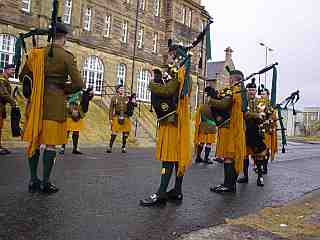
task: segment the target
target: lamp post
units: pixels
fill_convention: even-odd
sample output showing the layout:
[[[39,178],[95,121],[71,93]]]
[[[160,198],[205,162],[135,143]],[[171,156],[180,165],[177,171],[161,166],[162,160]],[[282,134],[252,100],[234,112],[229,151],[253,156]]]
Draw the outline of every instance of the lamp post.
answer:
[[[133,85],[135,73],[134,74],[135,68],[136,51],[137,45],[137,35],[138,27],[139,9],[139,0],[137,0],[136,11],[135,24],[134,41],[133,53],[132,60],[132,68],[131,83],[130,94],[134,93],[133,92]]]
[[[271,48],[264,43],[262,42],[258,43],[265,48],[265,66],[269,65],[268,64],[268,52],[274,51],[275,50]],[[265,76],[265,80],[264,84],[266,85],[267,73],[266,71]]]

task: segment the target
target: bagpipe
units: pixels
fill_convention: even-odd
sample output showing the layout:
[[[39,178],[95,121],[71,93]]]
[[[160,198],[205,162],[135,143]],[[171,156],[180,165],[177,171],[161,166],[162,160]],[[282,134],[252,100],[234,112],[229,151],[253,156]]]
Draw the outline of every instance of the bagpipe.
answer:
[[[130,118],[131,117],[133,116],[135,107],[137,107],[136,94],[137,93],[132,93],[130,97],[129,95],[127,106],[127,114]]]
[[[94,96],[92,87],[87,88],[89,89],[79,91],[73,94],[68,95],[67,100],[67,107],[70,117],[71,115],[72,120],[76,122],[82,118],[85,117],[80,114],[82,113],[87,113],[89,109],[89,104],[91,100],[92,100]]]
[[[282,143],[282,153],[284,153],[286,152],[285,147],[287,144],[286,133],[286,129],[284,126],[283,119],[281,111],[283,110],[287,110],[288,106],[292,106],[293,110],[293,115],[296,115],[295,107],[294,107],[297,102],[299,101],[300,97],[300,91],[298,90],[292,93],[281,102],[280,103],[275,105],[273,109],[277,112],[278,116],[278,119],[280,127],[277,131],[281,131]]]
[[[210,19],[207,25],[203,30],[191,44],[187,46],[183,46],[182,44],[174,44],[170,38],[168,41],[168,47],[170,51],[174,50],[176,53],[174,63],[168,65],[167,71],[163,72],[161,70],[157,69],[154,70],[154,76],[153,81],[163,86],[164,86],[170,81],[177,81],[178,73],[180,68],[184,67],[185,71],[185,77],[184,84],[182,88],[180,96],[178,92],[173,93],[169,96],[161,96],[156,94],[151,91],[151,101],[150,112],[153,112],[153,108],[156,113],[158,121],[166,120],[171,121],[175,121],[175,118],[178,105],[179,97],[183,97],[188,95],[192,84],[190,76],[191,60],[192,55],[191,50],[199,44],[204,38],[207,32],[210,31],[210,25],[214,22]]]
[[[205,93],[210,97],[217,100],[224,100],[224,99],[232,97],[234,93],[241,93],[242,100],[243,106],[243,110],[247,110],[248,106],[248,102],[246,90],[244,86],[244,82],[245,82],[257,75],[260,75],[272,69],[276,69],[277,64],[279,63],[275,63],[273,64],[253,73],[239,81],[229,86],[222,89],[218,90],[208,85],[205,89]],[[230,113],[229,111],[225,111],[214,109],[216,108],[211,107],[211,114],[214,118],[215,123],[219,127],[225,124],[230,118]],[[240,90],[235,91],[235,87],[238,87],[236,86],[240,86]],[[231,72],[230,68],[227,66],[226,68],[227,72]],[[275,92],[275,90],[272,91]]]

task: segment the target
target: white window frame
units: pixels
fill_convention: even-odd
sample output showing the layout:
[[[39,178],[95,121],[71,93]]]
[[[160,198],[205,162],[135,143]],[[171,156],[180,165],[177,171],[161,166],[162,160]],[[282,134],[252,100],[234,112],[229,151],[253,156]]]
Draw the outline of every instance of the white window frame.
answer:
[[[188,8],[187,12],[188,10],[188,14],[187,25],[190,29],[192,25],[192,9]]]
[[[126,65],[122,63],[121,63],[117,65],[117,84],[120,85],[120,84],[124,86],[126,81],[126,77],[127,69]]]
[[[185,24],[186,24],[187,13],[187,9],[184,5],[182,8],[182,11],[183,16],[182,23]]]
[[[142,27],[141,26],[138,32],[138,34],[137,47],[139,48],[143,48],[144,42],[144,28]]]
[[[144,11],[145,11],[145,4],[146,6],[145,1],[147,0],[136,0],[139,1],[139,10]]]
[[[111,34],[111,15],[107,15],[105,19],[105,27],[104,31],[105,31],[104,37],[109,38]]]
[[[122,31],[121,38],[121,42],[126,43],[127,43],[128,33],[128,21],[126,20],[124,20],[122,24]]]
[[[63,19],[64,23],[69,24],[71,24],[72,10],[72,0],[64,0],[64,14]]]
[[[102,95],[104,76],[104,66],[102,60],[98,57],[94,55],[90,55],[92,56],[87,57],[84,64],[83,69],[83,79],[84,79],[86,83],[86,87],[93,87],[94,93],[98,95]]]
[[[151,100],[151,93],[148,87],[150,81],[151,75],[150,71],[146,70],[147,69],[143,69],[139,71],[137,79],[137,100],[148,102],[152,101]]]
[[[30,13],[31,9],[31,0],[22,0],[22,3],[21,10],[25,12]],[[27,8],[26,8],[23,6],[24,4],[27,5]]]
[[[15,45],[17,38],[13,35],[2,33],[4,34],[0,34],[0,70],[2,71],[5,65],[8,64],[12,64],[15,52]],[[15,81],[19,81],[15,78],[11,79],[9,80]]]
[[[84,27],[83,29],[87,31],[91,31],[91,27],[92,13],[92,8],[89,8],[89,7],[85,9],[84,20]]]
[[[154,0],[154,5],[155,3],[154,8],[154,14],[156,17],[160,16],[160,12],[161,2],[160,4],[161,0]]]
[[[159,36],[157,32],[154,32],[153,43],[153,53],[157,53],[158,51],[158,38]]]

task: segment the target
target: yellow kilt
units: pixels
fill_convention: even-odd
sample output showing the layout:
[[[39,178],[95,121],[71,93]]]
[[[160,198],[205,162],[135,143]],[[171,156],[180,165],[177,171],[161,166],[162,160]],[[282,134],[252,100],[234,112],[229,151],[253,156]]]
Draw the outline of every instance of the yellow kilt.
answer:
[[[3,127],[4,123],[4,119],[2,118],[0,118],[0,131]]]
[[[271,143],[272,145],[271,138],[271,134],[267,133],[264,135],[264,142],[269,150],[270,148],[271,150]]]
[[[199,132],[197,136],[196,142],[199,144],[202,143],[211,144],[216,143],[216,134],[207,134]]]
[[[49,120],[43,120],[43,125],[41,133],[39,139],[39,144],[54,145],[58,145],[67,144],[67,123],[66,121],[62,122],[60,122]]]
[[[114,116],[112,119],[112,122],[111,129],[113,133],[130,133],[131,131],[131,122],[129,118],[127,117],[125,117],[124,122],[123,124],[119,124],[118,120],[118,116]]]
[[[234,145],[235,139],[233,139],[233,134],[231,134],[232,129],[223,127],[222,127],[218,129],[217,145],[216,150],[216,156],[223,158],[232,158],[232,160],[235,156],[235,147]]]
[[[161,123],[159,128],[158,131],[158,136],[156,146],[156,159],[161,161],[176,162],[179,160],[178,153],[179,146],[178,141],[178,128],[175,124],[171,123]]]
[[[78,131],[82,130],[85,126],[84,120],[82,119],[78,120],[80,121],[75,121],[71,119],[73,118],[67,118],[67,131]]]

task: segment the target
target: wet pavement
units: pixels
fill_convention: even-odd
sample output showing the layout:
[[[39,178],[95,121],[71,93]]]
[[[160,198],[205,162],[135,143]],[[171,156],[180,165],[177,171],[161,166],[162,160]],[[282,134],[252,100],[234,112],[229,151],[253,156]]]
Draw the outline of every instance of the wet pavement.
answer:
[[[298,198],[311,191],[320,187],[320,145],[297,143],[290,143],[287,154],[281,154],[278,160],[269,164],[270,170],[269,174],[265,179],[265,188],[256,187],[256,178],[252,171],[249,184],[239,185],[237,195],[218,195],[208,191],[211,185],[220,183],[223,177],[223,165],[217,163],[211,166],[203,165],[193,165],[186,175],[183,187],[184,199],[182,205],[177,205],[169,203],[163,208],[143,208],[138,205],[140,199],[157,190],[160,178],[160,162],[154,160],[154,149],[129,149],[128,154],[122,154],[119,150],[109,154],[103,152],[105,148],[94,148],[82,149],[85,155],[72,155],[69,148],[65,155],[57,160],[52,178],[55,184],[62,189],[56,194],[49,196],[38,194],[30,195],[27,191],[28,176],[27,163],[22,149],[13,149],[14,153],[10,156],[0,156],[0,239],[19,239],[23,240],[50,239],[58,240],[71,239],[106,239],[110,240],[131,239],[176,239],[180,234],[223,223],[226,218],[234,218],[255,212],[265,207],[283,204],[290,200]]]

